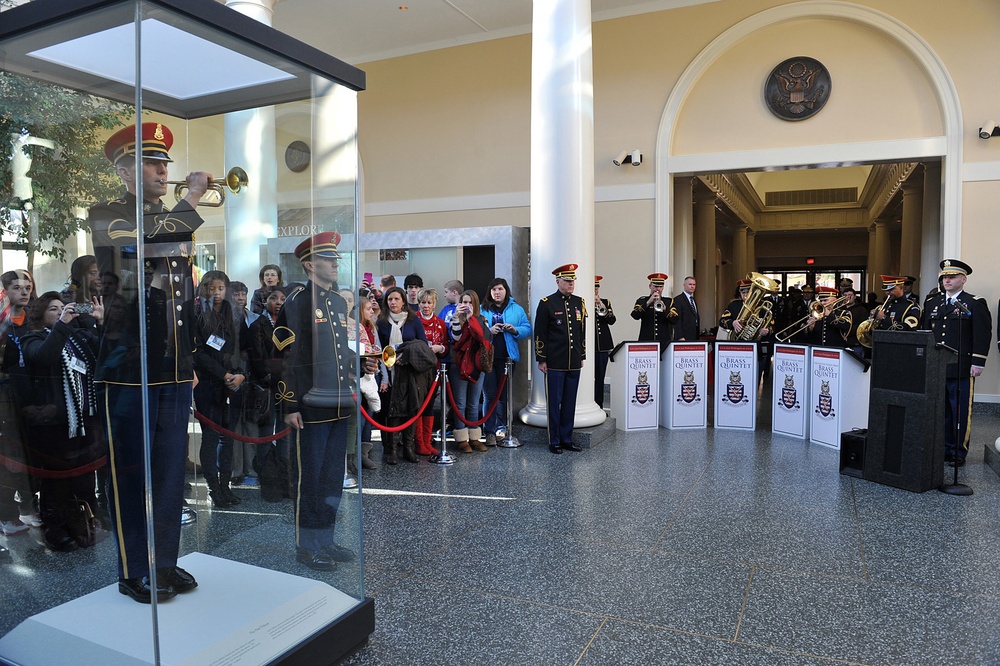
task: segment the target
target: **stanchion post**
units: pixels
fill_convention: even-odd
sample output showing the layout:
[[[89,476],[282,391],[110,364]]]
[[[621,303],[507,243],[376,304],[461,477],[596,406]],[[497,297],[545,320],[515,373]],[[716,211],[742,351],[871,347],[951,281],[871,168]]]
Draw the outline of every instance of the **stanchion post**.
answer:
[[[444,465],[450,465],[455,463],[457,459],[455,456],[447,451],[447,387],[448,367],[448,363],[442,363],[440,371],[441,373],[440,389],[441,393],[441,447],[440,452],[429,457],[429,462],[433,464]]]
[[[504,448],[515,448],[519,447],[523,444],[514,436],[512,428],[513,422],[512,418],[513,414],[513,381],[512,376],[513,362],[509,357],[505,363],[506,403],[506,437],[502,440],[497,440],[497,446]]]

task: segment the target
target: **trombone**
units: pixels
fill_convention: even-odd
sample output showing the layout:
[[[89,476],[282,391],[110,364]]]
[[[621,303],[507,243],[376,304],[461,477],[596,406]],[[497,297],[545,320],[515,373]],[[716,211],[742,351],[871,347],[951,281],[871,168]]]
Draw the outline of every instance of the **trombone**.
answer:
[[[808,319],[811,318],[818,320],[823,319],[828,308],[832,313],[837,310],[842,308],[846,304],[847,296],[842,296],[833,301],[825,300],[816,300],[810,303],[809,308],[809,314],[794,322],[781,331],[775,334],[776,339],[780,342],[787,343],[789,339],[796,335],[808,327]]]
[[[199,206],[214,207],[224,206],[227,188],[232,194],[237,195],[248,186],[248,173],[242,168],[237,166],[230,169],[222,181],[213,178],[209,185],[209,190],[217,193],[218,198],[199,202]],[[188,185],[186,181],[166,181],[167,184],[175,184],[174,197],[177,202],[184,198]]]

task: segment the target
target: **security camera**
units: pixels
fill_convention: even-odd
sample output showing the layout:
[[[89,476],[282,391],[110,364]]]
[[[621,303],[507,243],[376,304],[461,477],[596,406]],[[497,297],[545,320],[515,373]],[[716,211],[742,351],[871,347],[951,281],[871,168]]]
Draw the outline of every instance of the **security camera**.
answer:
[[[637,167],[641,165],[642,161],[642,154],[638,149],[634,149],[631,155],[631,162],[632,166]]]
[[[613,159],[613,164],[616,166],[620,166],[624,163],[627,163],[630,158],[629,152],[624,150],[619,153],[617,157]]]
[[[983,124],[979,131],[979,137],[982,139],[989,139],[995,132],[997,128],[997,122],[990,120]]]

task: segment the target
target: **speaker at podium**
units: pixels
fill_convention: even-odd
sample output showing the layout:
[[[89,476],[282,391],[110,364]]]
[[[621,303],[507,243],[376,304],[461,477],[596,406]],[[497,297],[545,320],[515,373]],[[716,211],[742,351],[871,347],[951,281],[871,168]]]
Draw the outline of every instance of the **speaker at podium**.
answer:
[[[863,479],[916,492],[923,492],[937,488],[943,483],[945,391],[946,366],[954,360],[954,353],[946,348],[937,348],[930,331],[880,331],[874,331],[868,428],[864,449]]]

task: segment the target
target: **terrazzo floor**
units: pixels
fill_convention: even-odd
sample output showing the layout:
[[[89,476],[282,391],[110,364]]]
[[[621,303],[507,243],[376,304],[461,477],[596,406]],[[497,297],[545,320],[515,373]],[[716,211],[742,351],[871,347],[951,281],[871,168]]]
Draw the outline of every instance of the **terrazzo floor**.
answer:
[[[1000,411],[979,406],[974,416],[973,445],[960,479],[975,490],[970,498],[934,492],[916,494],[839,474],[839,451],[770,433],[765,399],[756,433],[716,430],[621,433],[581,453],[552,454],[539,445],[462,455],[451,468],[422,463],[384,466],[364,476],[364,593],[376,601],[376,630],[365,647],[345,661],[350,665],[609,664],[785,665],[839,664],[906,665],[1000,664],[1000,478],[983,463],[983,446],[1000,436]],[[237,488],[244,504],[225,511],[209,509],[201,483],[193,489],[200,521],[183,529],[183,551],[196,551],[322,579],[352,594],[359,594],[359,563],[343,565],[333,574],[314,573],[293,561],[291,503],[263,503],[254,487]],[[71,555],[47,552],[32,532],[0,540],[13,551],[14,562],[0,566],[0,635],[25,617],[107,584],[114,576],[113,540]],[[357,521],[357,493],[346,492],[339,524]]]

